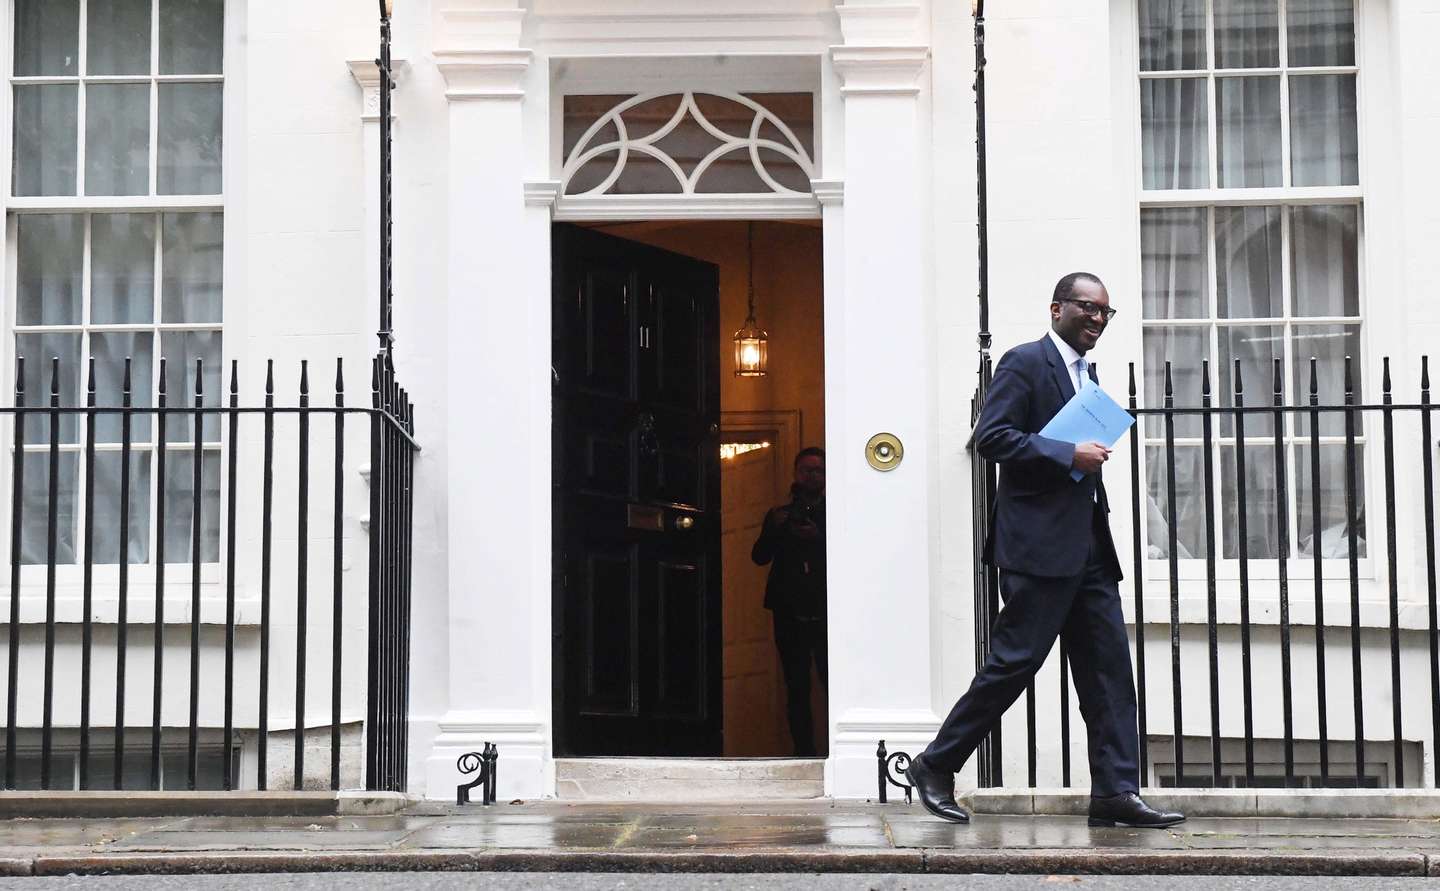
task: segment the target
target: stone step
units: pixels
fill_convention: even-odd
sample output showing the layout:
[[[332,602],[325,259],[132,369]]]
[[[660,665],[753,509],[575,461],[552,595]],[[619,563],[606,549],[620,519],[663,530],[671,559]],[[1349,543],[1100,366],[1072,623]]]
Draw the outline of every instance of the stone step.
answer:
[[[564,800],[684,802],[707,801],[814,799],[824,796],[824,759],[770,758],[621,758],[556,758],[557,798]]]

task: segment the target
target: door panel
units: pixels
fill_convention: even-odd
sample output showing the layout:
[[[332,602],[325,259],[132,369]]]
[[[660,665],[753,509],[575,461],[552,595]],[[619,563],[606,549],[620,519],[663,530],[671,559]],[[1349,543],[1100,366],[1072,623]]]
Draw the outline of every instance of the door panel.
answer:
[[[712,264],[580,228],[558,225],[554,229],[554,508],[556,563],[554,672],[556,753],[580,755],[716,755],[721,750],[721,593],[719,573],[718,340],[718,273]]]
[[[638,710],[638,694],[630,680],[634,677],[639,648],[638,643],[635,553],[632,549],[628,552],[590,553],[583,562],[588,570],[581,582],[582,609],[585,615],[586,636],[582,661],[584,668],[584,697],[577,705],[587,714],[635,715]]]

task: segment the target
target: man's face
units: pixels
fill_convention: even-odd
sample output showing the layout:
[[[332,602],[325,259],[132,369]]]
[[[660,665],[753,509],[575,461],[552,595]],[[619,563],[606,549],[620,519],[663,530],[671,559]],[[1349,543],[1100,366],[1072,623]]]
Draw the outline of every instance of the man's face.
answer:
[[[1075,282],[1071,296],[1067,301],[1051,303],[1052,329],[1082,356],[1095,346],[1107,325],[1104,314],[1110,305],[1108,294],[1102,285],[1087,279],[1080,279]]]
[[[825,470],[823,457],[815,455],[807,455],[800,459],[795,466],[795,483],[809,493],[816,495],[823,493],[825,485]]]

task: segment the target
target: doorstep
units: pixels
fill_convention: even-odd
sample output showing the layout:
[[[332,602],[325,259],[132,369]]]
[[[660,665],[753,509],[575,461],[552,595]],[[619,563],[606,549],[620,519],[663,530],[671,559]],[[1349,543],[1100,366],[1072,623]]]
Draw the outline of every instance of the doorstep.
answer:
[[[18,791],[0,792],[0,819],[31,818],[193,817],[198,816],[232,817],[283,816],[307,817],[388,815],[398,813],[414,802],[412,797],[395,792],[341,791],[108,791]]]
[[[584,757],[555,759],[556,798],[562,801],[703,802],[728,802],[821,799],[824,795],[824,759],[799,758]]]

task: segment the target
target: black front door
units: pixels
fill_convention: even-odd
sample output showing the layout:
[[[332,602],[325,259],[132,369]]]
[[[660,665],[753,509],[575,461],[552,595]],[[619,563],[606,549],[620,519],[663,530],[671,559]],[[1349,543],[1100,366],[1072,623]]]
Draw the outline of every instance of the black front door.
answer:
[[[553,235],[555,634],[554,688],[557,755],[718,755],[722,747],[719,457],[718,270],[713,264],[577,227],[556,224]]]

